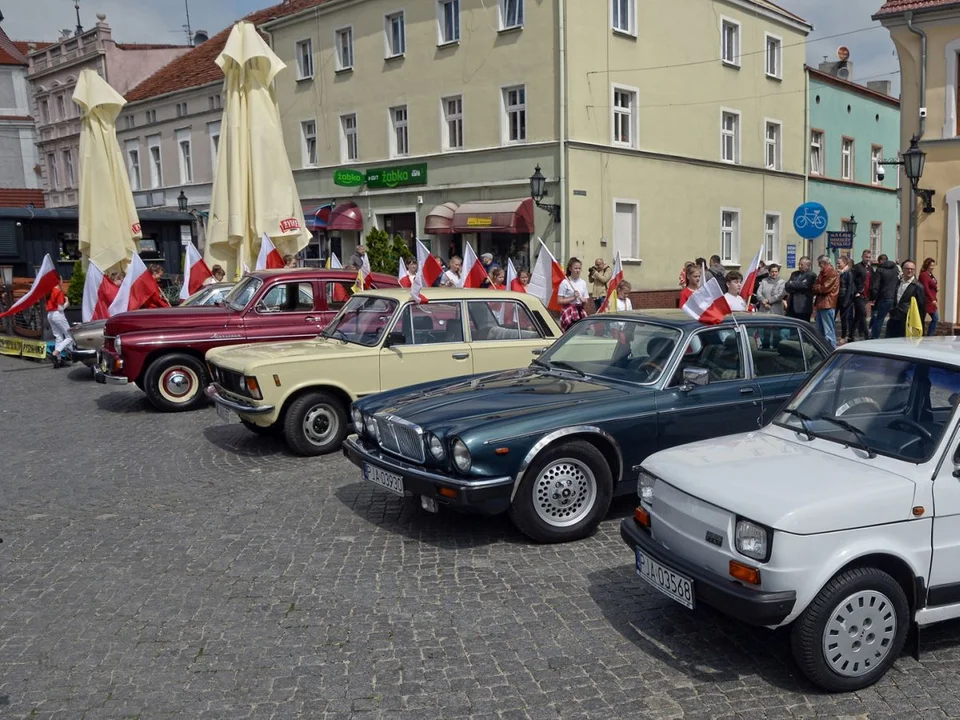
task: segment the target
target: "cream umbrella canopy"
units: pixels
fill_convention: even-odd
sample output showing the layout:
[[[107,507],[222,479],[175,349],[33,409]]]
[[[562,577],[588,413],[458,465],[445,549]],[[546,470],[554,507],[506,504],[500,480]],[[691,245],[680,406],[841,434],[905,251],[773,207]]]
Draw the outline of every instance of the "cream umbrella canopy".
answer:
[[[226,102],[221,124],[221,131],[207,231],[206,261],[224,266],[230,278],[238,275],[244,266],[254,267],[263,233],[269,236],[281,254],[295,254],[309,243],[310,235],[306,228],[298,193],[283,141],[279,112],[272,84],[275,77],[286,66],[265,43],[252,24],[240,21],[233,27],[223,50],[216,61],[224,73]]]
[[[117,266],[125,267],[134,252],[139,250],[136,240],[142,237],[140,223],[133,199],[130,183],[116,135],[115,121],[127,101],[92,69],[83,69],[80,74],[72,99],[81,109],[79,210],[79,247],[82,255],[105,271]]]

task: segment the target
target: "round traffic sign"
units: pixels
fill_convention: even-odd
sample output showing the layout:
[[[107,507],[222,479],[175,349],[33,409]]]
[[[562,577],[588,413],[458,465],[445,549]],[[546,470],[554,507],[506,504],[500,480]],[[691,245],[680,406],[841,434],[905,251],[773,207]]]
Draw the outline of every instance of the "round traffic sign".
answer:
[[[828,215],[824,206],[815,202],[808,202],[801,205],[796,209],[793,220],[795,232],[803,239],[813,239],[821,235],[826,229],[828,225]]]

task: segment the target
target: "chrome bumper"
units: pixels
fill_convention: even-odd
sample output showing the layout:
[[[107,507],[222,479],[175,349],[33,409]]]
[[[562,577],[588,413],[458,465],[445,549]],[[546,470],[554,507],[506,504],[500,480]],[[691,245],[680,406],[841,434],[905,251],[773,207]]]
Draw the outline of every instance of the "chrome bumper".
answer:
[[[101,384],[120,385],[125,385],[130,382],[127,377],[121,376],[108,375],[98,368],[95,371],[95,381]]]
[[[248,405],[238,402],[229,399],[220,394],[219,389],[215,384],[211,384],[205,390],[206,396],[215,403],[239,414],[250,415],[258,415],[271,413],[275,409],[273,405],[256,406]]]

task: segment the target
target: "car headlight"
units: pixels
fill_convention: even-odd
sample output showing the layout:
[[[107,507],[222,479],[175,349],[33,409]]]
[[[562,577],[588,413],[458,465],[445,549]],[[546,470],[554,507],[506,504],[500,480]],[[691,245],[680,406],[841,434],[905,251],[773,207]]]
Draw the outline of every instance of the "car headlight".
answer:
[[[465,473],[470,470],[472,463],[472,459],[469,450],[463,441],[458,438],[453,442],[452,449],[452,455],[454,464],[461,473]]]
[[[118,335],[114,340],[114,346],[116,354],[119,355],[121,354],[121,339]]]
[[[359,433],[363,433],[364,429],[364,421],[362,413],[355,407],[351,407],[351,417],[355,430]]]
[[[654,487],[657,481],[657,477],[644,470],[640,469],[638,479],[638,494],[642,503],[649,505],[653,502]]]
[[[437,436],[432,434],[428,434],[427,439],[427,445],[431,454],[436,461],[442,461],[445,455],[445,450],[443,444]]]
[[[379,429],[377,424],[373,417],[368,415],[364,417],[364,426],[368,435],[373,438],[379,443],[380,440]]]
[[[771,545],[770,530],[764,526],[745,519],[738,519],[735,531],[735,543],[736,549],[740,554],[758,561],[766,561],[770,558]]]

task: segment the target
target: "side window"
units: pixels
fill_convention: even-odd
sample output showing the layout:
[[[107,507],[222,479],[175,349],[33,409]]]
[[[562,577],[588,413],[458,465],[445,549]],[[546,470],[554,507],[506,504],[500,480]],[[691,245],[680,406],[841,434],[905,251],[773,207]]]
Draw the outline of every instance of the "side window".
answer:
[[[314,309],[312,284],[308,282],[281,283],[270,288],[260,301],[260,311],[269,313],[284,312],[308,312]]]
[[[417,305],[412,303],[404,308],[393,329],[392,333],[403,333],[405,345],[419,345],[460,342],[464,341],[461,307],[461,303],[449,303],[431,302],[426,304]]]
[[[765,377],[800,373],[804,373],[806,366],[804,352],[805,348],[797,327],[773,326],[748,327],[749,343],[756,377]]]
[[[828,355],[821,351],[816,344],[810,340],[808,335],[805,331],[803,334],[803,349],[807,364],[807,371],[811,372],[818,368],[826,359]]]
[[[468,311],[472,341],[491,341],[540,339],[542,335],[526,307],[515,301],[493,301],[482,300],[468,302]]]
[[[718,329],[701,332],[691,338],[686,348],[673,380],[673,385],[682,384],[683,368],[696,367],[708,370],[711,383],[744,378],[744,366],[738,334],[732,328],[718,328]]]
[[[347,301],[353,295],[353,284],[349,282],[326,281],[324,284],[324,292],[328,309],[332,311],[339,311]]]

